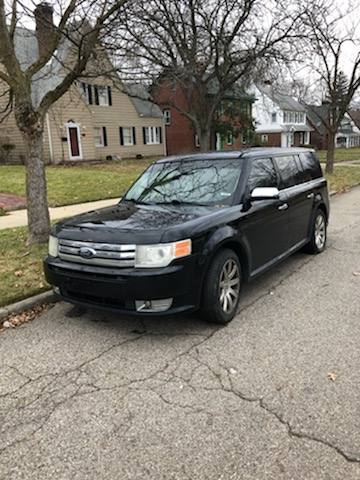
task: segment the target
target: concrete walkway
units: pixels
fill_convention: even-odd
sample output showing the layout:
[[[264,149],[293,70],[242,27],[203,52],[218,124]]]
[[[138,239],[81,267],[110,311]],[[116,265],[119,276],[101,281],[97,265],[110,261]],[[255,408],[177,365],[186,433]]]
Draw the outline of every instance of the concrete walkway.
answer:
[[[113,205],[117,203],[119,199],[115,198],[116,199],[110,199],[66,206],[51,208],[49,208],[51,220],[54,220],[68,217],[89,211]],[[27,209],[9,212],[8,215],[0,217],[0,230],[28,225],[27,224]]]

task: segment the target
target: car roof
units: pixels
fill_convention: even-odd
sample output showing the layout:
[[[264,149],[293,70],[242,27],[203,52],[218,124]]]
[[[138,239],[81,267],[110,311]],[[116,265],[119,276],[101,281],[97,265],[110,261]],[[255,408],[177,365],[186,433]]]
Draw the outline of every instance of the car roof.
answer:
[[[249,159],[267,156],[289,155],[304,152],[313,152],[314,150],[309,148],[293,147],[288,148],[270,147],[253,147],[251,148],[242,149],[234,151],[220,151],[188,154],[169,156],[156,161],[156,163],[163,163],[176,161],[207,160],[217,159],[221,160],[228,159],[244,158]]]

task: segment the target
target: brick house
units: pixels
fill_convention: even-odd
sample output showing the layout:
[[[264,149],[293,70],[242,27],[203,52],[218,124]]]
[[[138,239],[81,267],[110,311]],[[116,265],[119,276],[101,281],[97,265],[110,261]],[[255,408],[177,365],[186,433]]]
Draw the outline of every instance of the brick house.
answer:
[[[73,161],[103,160],[113,158],[126,158],[140,156],[161,156],[165,154],[164,125],[163,114],[159,107],[153,103],[149,95],[143,88],[138,86],[134,97],[122,84],[106,77],[79,79],[51,108],[46,115],[44,138],[44,158],[47,163],[55,163]],[[45,2],[37,6],[35,11],[36,31],[20,27],[16,29],[14,42],[17,57],[20,61],[21,67],[25,69],[35,62],[48,42],[49,30],[53,16],[53,8]],[[38,104],[46,92],[61,82],[64,75],[64,66],[71,57],[71,43],[64,38],[59,47],[56,56],[40,71],[32,86],[33,100],[34,104]],[[26,150],[21,134],[16,125],[12,112],[0,126],[0,161],[23,162]],[[6,90],[6,85],[0,81],[0,112],[8,102],[6,96],[1,96]]]
[[[311,129],[307,121],[306,108],[290,96],[277,91],[270,85],[253,86],[253,92],[256,98],[253,108],[253,114],[255,121],[255,130],[262,144],[266,146],[283,147],[310,145],[310,133]]]
[[[172,155],[199,151],[200,146],[196,132],[190,119],[180,111],[188,111],[187,99],[181,87],[165,79],[152,89],[153,98],[163,111],[166,131],[167,154]],[[250,142],[249,138],[252,127],[252,104],[254,100],[253,96],[246,94],[240,87],[235,87],[228,90],[217,114],[217,118],[211,136],[209,150],[230,150],[239,149]],[[217,86],[213,83],[208,89],[209,103],[216,92]],[[237,112],[230,117],[228,113],[230,109]]]
[[[322,149],[326,150],[328,147],[328,137],[326,129],[321,119],[327,120],[329,113],[329,106],[324,102],[322,105],[307,105],[307,115],[308,121],[312,129],[311,134],[311,145],[320,150]],[[351,148],[360,146],[360,112],[357,110],[349,110],[344,117],[335,138],[335,148]]]

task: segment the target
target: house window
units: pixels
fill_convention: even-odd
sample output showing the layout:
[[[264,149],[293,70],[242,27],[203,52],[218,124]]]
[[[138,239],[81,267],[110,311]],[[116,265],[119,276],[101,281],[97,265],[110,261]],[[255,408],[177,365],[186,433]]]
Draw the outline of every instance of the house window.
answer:
[[[98,105],[103,106],[108,106],[110,105],[109,98],[109,94],[108,87],[106,86],[97,86],[98,98]]]
[[[79,85],[80,90],[87,105],[91,105],[110,106],[112,105],[112,93],[111,86],[104,86],[94,85],[88,84],[84,82],[80,82]]]
[[[170,125],[171,123],[171,111],[169,110],[164,110],[163,113],[164,117],[165,125]]]
[[[161,127],[143,127],[144,144],[148,145],[161,144],[162,142],[162,136]]]
[[[94,127],[94,141],[95,147],[103,147],[107,146],[107,131],[106,127]]]
[[[286,123],[293,123],[298,124],[305,123],[305,114],[302,112],[298,112],[284,111],[283,114],[283,122]]]
[[[310,143],[310,132],[308,131],[306,131],[304,135],[304,145],[309,145]]]
[[[227,134],[226,138],[227,142],[227,145],[233,145],[233,135],[232,131],[228,131]]]
[[[120,127],[120,144],[124,146],[132,146],[136,144],[136,134],[135,127]]]
[[[267,143],[268,141],[268,136],[267,134],[263,134],[262,136],[261,134],[261,142],[263,143]]]
[[[195,147],[199,148],[200,146],[199,136],[196,134],[195,135]]]
[[[271,121],[272,123],[276,123],[277,121],[277,113],[275,112],[274,111],[271,115]]]

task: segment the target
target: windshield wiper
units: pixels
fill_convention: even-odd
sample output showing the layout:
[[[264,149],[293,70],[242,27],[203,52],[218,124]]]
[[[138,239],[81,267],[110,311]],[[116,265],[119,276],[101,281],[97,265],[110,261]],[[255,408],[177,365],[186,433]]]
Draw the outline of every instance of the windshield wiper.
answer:
[[[160,205],[177,205],[181,206],[181,205],[200,206],[209,206],[209,205],[201,203],[196,202],[182,201],[175,199],[172,200],[167,202],[158,202],[155,204]]]
[[[146,202],[139,200],[138,200],[131,198],[124,198],[123,201],[131,203],[138,205],[153,205],[153,203]]]

